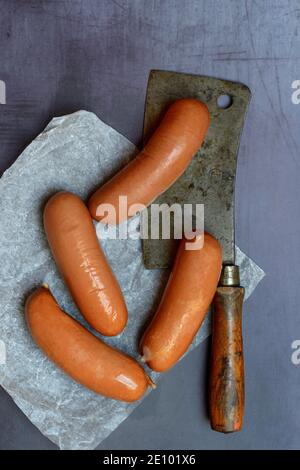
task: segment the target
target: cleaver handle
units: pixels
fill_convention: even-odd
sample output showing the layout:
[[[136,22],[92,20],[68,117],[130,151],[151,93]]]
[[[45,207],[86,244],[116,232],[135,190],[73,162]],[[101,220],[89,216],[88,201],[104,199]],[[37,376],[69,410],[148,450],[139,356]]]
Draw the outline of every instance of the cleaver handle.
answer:
[[[217,289],[213,302],[214,310],[212,324],[212,345],[211,356],[209,402],[210,420],[212,429],[216,431],[226,433],[238,431],[242,428],[244,409],[244,365],[242,331],[242,310],[244,295],[244,288],[239,286],[239,274],[237,266],[224,266],[221,278],[221,284]],[[226,268],[228,269],[226,276]]]

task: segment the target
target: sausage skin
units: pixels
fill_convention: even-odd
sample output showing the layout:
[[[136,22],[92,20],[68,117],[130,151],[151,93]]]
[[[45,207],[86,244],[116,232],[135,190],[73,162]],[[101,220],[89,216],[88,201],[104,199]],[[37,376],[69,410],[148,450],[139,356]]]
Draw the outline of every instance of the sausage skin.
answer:
[[[204,319],[217,288],[222,266],[222,253],[220,245],[217,240],[205,232],[203,248],[196,250],[185,250],[186,239],[181,241],[172,271],[160,304],[154,317],[142,339],[140,347],[143,361],[152,369],[159,372],[163,372],[171,368],[180,359],[190,346]],[[195,237],[191,243],[196,242],[198,237],[204,234]]]
[[[127,322],[127,310],[121,290],[115,277],[98,242],[92,220],[87,208],[78,196],[69,192],[59,192],[50,198],[44,210],[44,225],[49,244],[58,267],[81,313],[94,329],[106,336],[113,336],[121,333]]]
[[[54,363],[62,369],[77,382],[97,393],[120,401],[132,402],[140,399],[146,391],[151,382],[140,365],[134,359],[104,343],[87,330],[78,322],[62,311],[47,288],[41,287],[34,291],[26,301],[25,311],[28,327],[35,342]]]
[[[147,206],[166,190],[183,174],[191,160],[201,145],[208,130],[210,119],[208,108],[201,102],[195,99],[182,99],[173,103],[168,109],[159,126],[138,156],[134,159],[109,181],[101,187],[91,196],[88,205],[92,217],[97,220],[102,220],[105,216],[105,222],[111,224],[120,223],[139,212],[141,208],[132,206],[136,204]],[[119,196],[127,196],[127,202],[128,210],[131,206],[130,214],[125,210],[124,212],[119,210]],[[113,206],[116,212],[116,218],[99,207],[104,204],[109,204]]]

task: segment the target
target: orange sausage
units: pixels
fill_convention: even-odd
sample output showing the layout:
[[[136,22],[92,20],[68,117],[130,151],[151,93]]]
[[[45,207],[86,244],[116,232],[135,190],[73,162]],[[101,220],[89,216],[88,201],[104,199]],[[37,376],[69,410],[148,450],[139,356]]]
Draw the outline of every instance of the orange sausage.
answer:
[[[143,359],[152,370],[163,372],[171,368],[182,356],[190,346],[204,319],[216,290],[222,267],[222,254],[220,244],[210,235],[205,232],[203,248],[196,250],[185,250],[186,239],[182,239],[169,280],[157,311],[141,342],[141,352]],[[192,243],[198,241],[196,236]]]
[[[146,391],[151,382],[140,365],[134,359],[111,347],[98,339],[75,320],[62,311],[47,288],[40,287],[27,300],[25,310],[27,323],[33,339],[51,360],[75,380],[92,391],[111,398],[128,402],[132,402],[140,399]]]
[[[104,335],[111,336],[119,334],[125,327],[127,320],[127,311],[124,299],[117,281],[99,245],[91,217],[87,208],[77,195],[67,192],[59,192],[49,199],[44,211],[44,225],[48,240],[55,260],[78,307],[85,318],[93,328]]]
[[[132,207],[130,211],[119,212],[119,196],[127,196],[127,203],[128,209],[135,204],[141,204],[147,206],[166,190],[183,174],[191,160],[201,145],[208,129],[210,118],[207,106],[196,99],[183,99],[177,101],[170,106],[161,123],[144,148],[137,157],[133,160],[108,182],[98,189],[89,200],[88,207],[93,218],[100,221],[105,216],[105,221],[111,224],[120,223],[142,210],[138,207]],[[116,209],[116,219],[107,214],[99,207],[104,204],[110,204]]]

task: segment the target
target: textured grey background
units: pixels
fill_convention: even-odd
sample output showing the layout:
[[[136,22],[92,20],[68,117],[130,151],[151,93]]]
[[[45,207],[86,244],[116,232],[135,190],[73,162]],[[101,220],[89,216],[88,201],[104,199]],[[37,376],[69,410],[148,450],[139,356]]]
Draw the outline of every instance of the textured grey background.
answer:
[[[211,431],[207,418],[205,393],[209,342],[205,342],[163,378],[157,390],[100,446],[104,449],[178,449],[183,448],[206,449],[295,449],[300,447],[300,366],[293,365],[290,358],[292,341],[300,338],[299,204],[300,188],[299,182],[300,106],[291,102],[291,82],[300,78],[299,1],[259,0],[254,1],[230,0],[68,0],[46,1],[0,0],[0,79],[7,83],[7,104],[0,106],[0,171],[9,166],[28,142],[39,132],[52,116],[84,108],[92,111],[137,144],[141,139],[144,100],[149,69],[158,68],[210,75],[244,82],[251,88],[253,95],[240,149],[237,184],[237,244],[266,271],[267,275],[245,306],[244,329],[247,381],[247,402],[244,429],[241,433],[224,436]],[[2,389],[0,395],[0,449],[51,449],[56,448],[34,428]]]

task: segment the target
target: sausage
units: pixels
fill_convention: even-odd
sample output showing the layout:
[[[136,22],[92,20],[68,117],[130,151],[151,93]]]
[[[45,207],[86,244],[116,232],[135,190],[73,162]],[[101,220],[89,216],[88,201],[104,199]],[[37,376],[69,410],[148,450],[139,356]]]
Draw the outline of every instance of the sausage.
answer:
[[[76,381],[96,393],[118,400],[132,402],[140,399],[146,391],[151,381],[137,361],[106,344],[87,330],[78,322],[61,310],[48,289],[44,287],[40,287],[31,294],[26,303],[25,312],[27,323],[32,336],[36,343],[52,361]]]
[[[171,368],[182,356],[187,350],[191,344],[203,321],[216,290],[222,267],[222,251],[218,241],[206,232],[204,238],[203,248],[195,250],[185,250],[186,239],[181,240],[171,274],[158,309],[152,321],[146,331],[141,342],[141,352],[143,361],[152,369],[159,372],[163,372]],[[191,243],[196,243],[202,234],[195,236]]]
[[[115,277],[98,242],[92,220],[86,206],[78,196],[69,192],[59,192],[50,198],[44,210],[44,225],[49,244],[58,267],[81,313],[94,329],[106,336],[113,336],[119,334],[124,328],[127,322],[127,310],[121,290]]]
[[[88,205],[92,217],[97,220],[102,220],[105,216],[105,222],[111,224],[120,223],[143,209],[137,205],[147,206],[166,190],[183,174],[191,160],[201,145],[208,129],[210,118],[208,109],[205,104],[195,99],[183,99],[175,102],[170,106],[160,124],[142,151],[134,159],[109,181],[101,187],[91,196]],[[127,196],[127,209],[120,211],[119,206],[119,196]],[[109,204],[114,207],[116,215],[103,209],[103,204]]]

